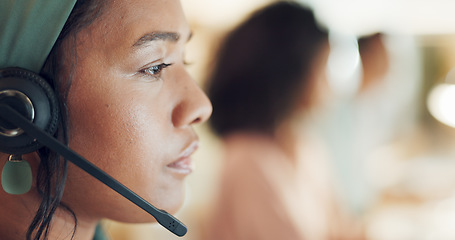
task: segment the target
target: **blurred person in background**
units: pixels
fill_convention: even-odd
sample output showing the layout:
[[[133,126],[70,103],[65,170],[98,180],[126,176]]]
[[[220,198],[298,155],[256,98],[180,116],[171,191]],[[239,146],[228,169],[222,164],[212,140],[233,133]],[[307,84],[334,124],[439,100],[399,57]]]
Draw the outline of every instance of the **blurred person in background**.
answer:
[[[220,178],[220,184],[213,210],[205,225],[206,232],[204,238],[220,240],[266,239],[362,239],[360,228],[349,220],[337,199],[323,145],[311,131],[310,121],[313,110],[321,105],[327,92],[325,70],[329,49],[327,33],[320,29],[311,11],[293,2],[278,2],[259,10],[229,34],[218,52],[215,68],[208,82],[208,94],[212,101],[214,110],[210,124],[215,132],[223,141],[225,159]]]
[[[332,160],[336,170],[335,174],[338,181],[344,190],[341,197],[348,203],[350,210],[359,216],[363,216],[375,199],[376,192],[369,184],[365,169],[366,160],[376,148],[391,138],[396,128],[397,107],[402,103],[390,104],[396,100],[396,91],[390,83],[389,70],[389,56],[385,44],[384,33],[374,33],[358,37],[355,50],[360,60],[356,67],[359,74],[353,74],[345,84],[352,84],[356,85],[351,92],[344,92],[335,85],[331,85],[333,91],[336,95],[328,105],[320,124],[325,141],[329,150],[330,159]],[[344,61],[343,57],[339,57],[339,61]]]
[[[384,39],[384,33],[374,33],[374,34],[363,36],[358,39],[358,43],[359,53],[362,65],[362,79],[359,91],[359,95],[360,94],[364,93],[370,89],[383,82],[385,77],[388,72],[389,64],[389,58],[385,44]]]

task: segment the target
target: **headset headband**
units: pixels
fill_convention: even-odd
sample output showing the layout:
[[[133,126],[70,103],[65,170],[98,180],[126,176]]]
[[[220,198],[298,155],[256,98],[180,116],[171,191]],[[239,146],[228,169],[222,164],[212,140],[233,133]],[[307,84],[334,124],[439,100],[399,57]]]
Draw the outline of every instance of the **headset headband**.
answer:
[[[77,0],[0,0],[0,68],[11,67],[22,67],[33,71],[39,73],[44,63],[60,33]]]

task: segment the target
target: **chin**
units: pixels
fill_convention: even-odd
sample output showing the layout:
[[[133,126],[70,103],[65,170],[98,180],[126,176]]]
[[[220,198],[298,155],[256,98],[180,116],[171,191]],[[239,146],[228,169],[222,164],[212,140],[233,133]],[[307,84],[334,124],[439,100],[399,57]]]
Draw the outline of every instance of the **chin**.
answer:
[[[185,191],[175,191],[164,195],[158,199],[149,202],[158,209],[163,210],[171,214],[177,213],[182,207],[184,203],[185,197]],[[155,218],[150,214],[138,206],[134,205],[135,209],[131,211],[128,211],[128,213],[119,217],[118,219],[112,219],[112,220],[129,223],[149,223],[156,222]]]
[[[178,191],[174,191],[162,197],[160,203],[153,206],[166,211],[171,214],[174,214],[179,211],[182,207],[184,203],[186,194],[185,193],[185,192],[182,187],[182,190]]]

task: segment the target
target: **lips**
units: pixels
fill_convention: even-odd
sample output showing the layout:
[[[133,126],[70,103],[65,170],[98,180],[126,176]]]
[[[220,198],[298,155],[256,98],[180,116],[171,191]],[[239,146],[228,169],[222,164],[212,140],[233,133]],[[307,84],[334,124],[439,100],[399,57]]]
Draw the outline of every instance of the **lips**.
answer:
[[[192,143],[182,152],[177,160],[167,165],[167,167],[173,171],[173,172],[178,174],[181,175],[186,175],[190,174],[193,170],[193,166],[191,156],[197,149],[199,145],[197,141],[196,141]]]

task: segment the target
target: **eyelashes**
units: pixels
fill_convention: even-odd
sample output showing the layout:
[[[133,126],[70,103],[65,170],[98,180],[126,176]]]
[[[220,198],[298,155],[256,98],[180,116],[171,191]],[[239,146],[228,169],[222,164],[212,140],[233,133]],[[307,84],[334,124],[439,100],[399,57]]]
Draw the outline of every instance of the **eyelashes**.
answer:
[[[156,65],[142,69],[139,72],[142,74],[156,79],[160,79],[161,77],[161,75],[164,69],[172,65],[173,64],[162,63],[157,65]]]
[[[151,78],[155,80],[157,80],[161,79],[161,76],[165,68],[166,68],[173,65],[172,63],[162,63],[160,64],[154,65],[150,67],[147,67],[147,66],[138,71],[140,74],[146,77]],[[186,66],[193,64],[184,60],[183,63]]]

